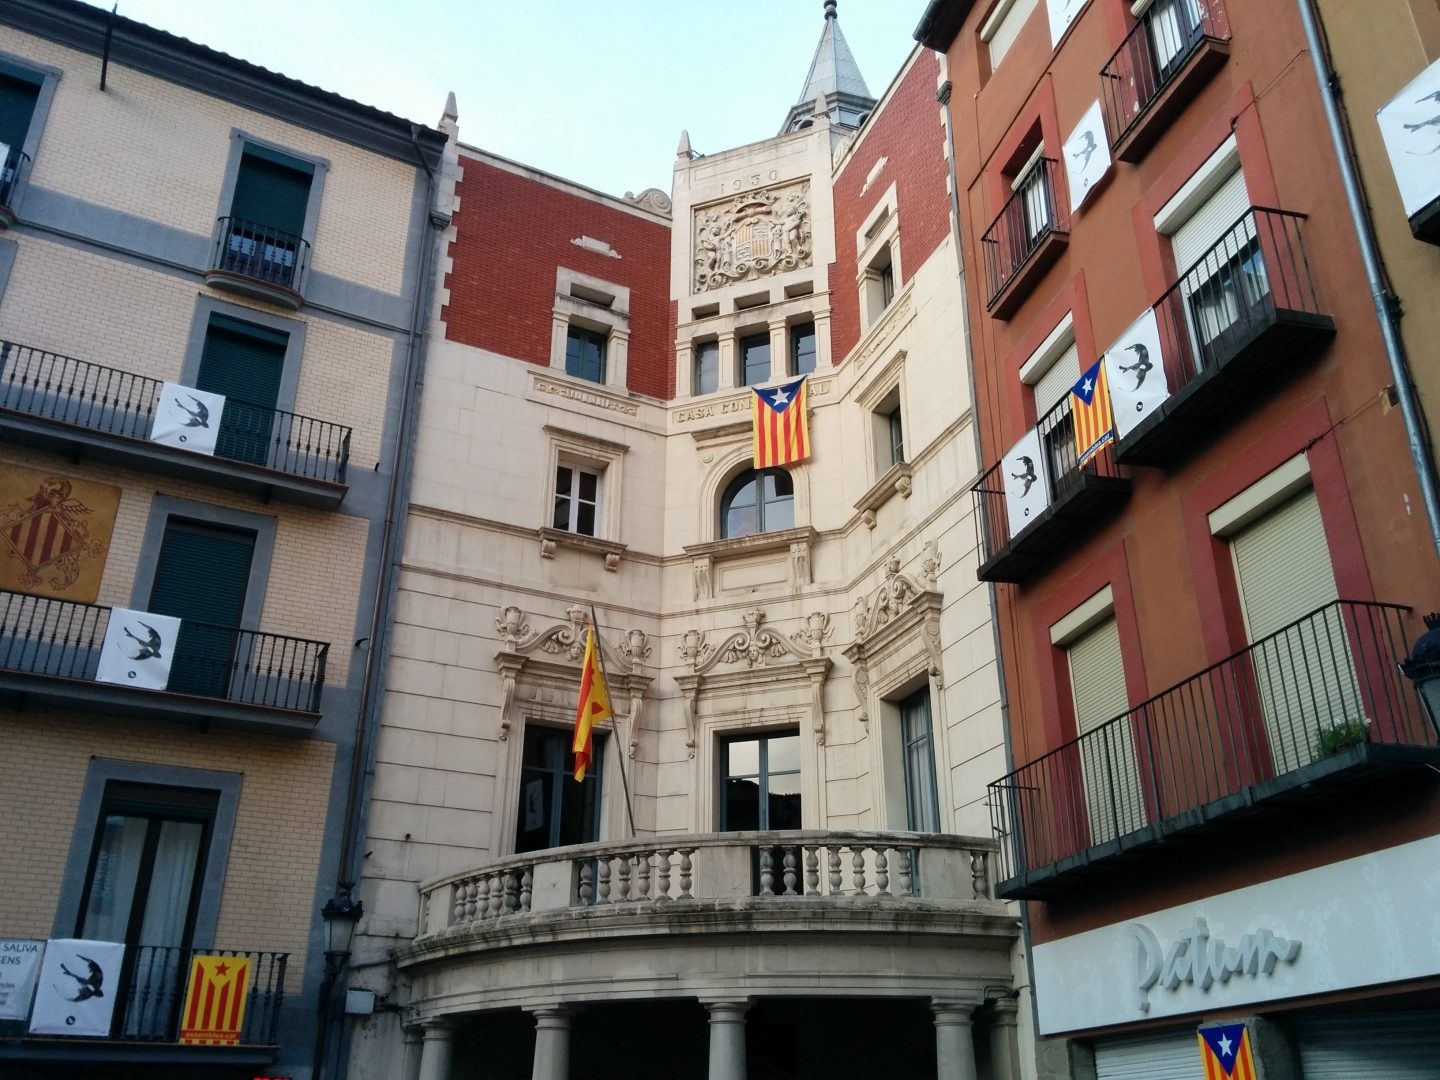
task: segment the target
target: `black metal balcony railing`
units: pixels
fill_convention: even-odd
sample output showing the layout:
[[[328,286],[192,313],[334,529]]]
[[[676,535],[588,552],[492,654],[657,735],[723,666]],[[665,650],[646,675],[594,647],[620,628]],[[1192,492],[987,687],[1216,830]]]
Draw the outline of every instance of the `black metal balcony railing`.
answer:
[[[186,620],[174,645],[167,691],[280,710],[318,713],[329,647],[328,643]],[[111,610],[107,607],[0,590],[0,670],[79,681],[94,681]]]
[[[0,340],[0,409],[125,438],[148,440],[162,385],[161,381],[12,342]],[[227,397],[217,437],[215,456],[262,466],[296,476],[344,484],[352,432],[349,427]]]
[[[1156,0],[1143,13],[1102,70],[1102,89],[1112,148],[1123,141],[1205,41],[1222,42],[1230,40],[1228,16],[1221,0]]]
[[[214,269],[247,277],[280,288],[300,292],[308,265],[310,245],[302,237],[267,226],[233,217],[218,218],[219,231],[213,263]]]
[[[29,169],[31,158],[16,147],[10,147],[0,168],[0,206],[8,207],[15,191]]]
[[[992,824],[1000,844],[1001,880],[1014,879],[1117,840],[1120,848],[1173,834],[1224,814],[1226,800],[1362,743],[1386,746],[1435,747],[1437,733],[1397,662],[1406,655],[1406,607],[1374,602],[1334,601],[989,785]],[[1207,806],[1207,816],[1191,813]]]
[[[272,1046],[278,1043],[278,1023],[284,997],[288,953],[151,946],[130,946],[127,953],[114,1015],[113,1037],[127,1040],[155,1042],[177,1042],[180,1034],[185,991],[195,955],[221,955],[250,959],[250,974],[239,1046]]]
[[[1067,394],[1037,423],[1042,449],[1042,461],[1036,464],[1047,487],[1050,506],[1055,506],[1080,488],[1088,478],[1122,479],[1112,449],[1107,445],[1091,457],[1082,468],[1078,463],[1071,395]],[[1002,552],[1015,538],[1010,532],[1005,486],[1009,479],[1002,472],[1003,462],[997,462],[979,478],[971,490],[978,510],[977,519],[983,564]]]
[[[1069,210],[1062,206],[1057,196],[1060,165],[1055,159],[1042,158],[1011,196],[982,237],[988,292],[987,304],[992,305],[1048,237],[1054,233],[1067,233],[1069,228]]]

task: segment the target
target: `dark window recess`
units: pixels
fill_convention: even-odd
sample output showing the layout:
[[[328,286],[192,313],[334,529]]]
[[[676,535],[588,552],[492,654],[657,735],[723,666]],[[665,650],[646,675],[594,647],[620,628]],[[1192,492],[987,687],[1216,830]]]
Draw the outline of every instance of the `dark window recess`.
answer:
[[[313,167],[252,146],[242,154],[223,240],[221,268],[274,283],[287,288],[294,286],[313,177]]]
[[[889,438],[890,461],[892,465],[904,462],[905,458],[902,417],[898,404],[895,409],[889,413],[886,419]]]
[[[735,478],[726,490],[721,507],[722,537],[735,538],[759,533],[789,529],[794,526],[793,479],[786,470],[774,468],[761,471],[747,470]]]
[[[174,648],[168,690],[218,698],[226,695],[237,642],[236,630],[241,623],[254,552],[255,534],[246,531],[226,529],[174,518],[166,527],[147,610],[184,620]]]
[[[719,344],[715,341],[700,342],[695,348],[694,363],[694,394],[711,394],[718,389],[719,361]]]
[[[598,840],[600,797],[600,764],[603,760],[604,734],[594,732],[594,760],[583,781],[577,784],[573,778],[572,731],[527,725],[524,736],[515,850],[519,853]]]
[[[4,143],[14,153],[22,149],[27,138],[40,88],[38,84],[0,73],[0,143]]]
[[[933,748],[931,705],[929,690],[924,689],[900,703],[902,735],[904,747],[904,774],[907,810],[907,828],[912,831],[939,831],[938,801]]]
[[[746,386],[759,384],[769,379],[771,374],[771,362],[770,339],[768,334],[744,337],[740,342],[741,364],[741,384]]]
[[[566,374],[602,384],[606,381],[606,335],[580,327],[570,326],[567,336],[566,361],[565,368]]]
[[[199,389],[225,395],[226,401],[217,435],[216,455],[221,457],[258,464],[267,464],[288,339],[287,334],[215,314],[208,325],[196,382]]]
[[[798,734],[786,734],[727,740],[723,745],[724,752],[722,782],[721,830],[727,831],[800,829],[801,825],[801,778],[800,739]]]
[[[790,335],[790,373],[797,376],[810,373],[815,370],[817,350],[815,325],[812,321],[792,327]]]

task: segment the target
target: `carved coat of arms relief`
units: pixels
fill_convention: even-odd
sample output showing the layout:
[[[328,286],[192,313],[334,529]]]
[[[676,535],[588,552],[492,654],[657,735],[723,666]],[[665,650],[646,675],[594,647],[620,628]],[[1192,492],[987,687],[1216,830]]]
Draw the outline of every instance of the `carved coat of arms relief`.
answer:
[[[747,192],[724,203],[696,209],[694,220],[694,255],[693,289],[696,293],[811,265],[812,235],[809,195],[809,180]]]

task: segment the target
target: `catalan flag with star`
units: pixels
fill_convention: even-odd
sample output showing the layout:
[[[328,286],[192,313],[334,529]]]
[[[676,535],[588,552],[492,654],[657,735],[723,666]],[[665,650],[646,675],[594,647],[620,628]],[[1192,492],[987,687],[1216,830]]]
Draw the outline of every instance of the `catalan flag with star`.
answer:
[[[1072,387],[1072,407],[1078,466],[1082,466],[1106,444],[1113,439],[1114,421],[1102,356]]]
[[[1257,1080],[1247,1027],[1243,1024],[1230,1024],[1199,1028],[1197,1033],[1206,1080]]]
[[[753,438],[754,466],[757,470],[802,461],[810,456],[810,448],[806,407],[807,391],[806,375],[777,386],[754,389]]]

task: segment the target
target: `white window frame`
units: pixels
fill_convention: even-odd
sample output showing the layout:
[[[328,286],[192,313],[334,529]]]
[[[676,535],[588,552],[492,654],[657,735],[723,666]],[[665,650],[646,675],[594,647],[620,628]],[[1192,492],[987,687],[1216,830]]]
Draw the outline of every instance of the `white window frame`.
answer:
[[[857,288],[859,293],[862,335],[878,322],[893,305],[903,279],[900,257],[898,201],[896,185],[892,183],[882,194],[855,234],[857,258]],[[884,281],[887,269],[891,284],[890,296],[886,298]]]
[[[582,464],[575,464],[563,458],[557,465],[554,480],[555,485],[553,505],[563,497],[568,501],[567,525],[556,525],[552,514],[551,527],[580,536],[598,536],[603,523],[602,510],[604,504],[603,491],[604,471]],[[579,509],[588,503],[592,509],[592,523],[595,531],[586,534],[578,528]],[[582,497],[580,488],[581,478],[587,476],[595,479],[595,495],[593,500],[587,500]],[[559,484],[561,473],[570,473],[570,492],[562,496]]]
[[[591,383],[624,390],[628,380],[628,345],[630,333],[630,289],[607,280],[559,266],[556,272],[556,289],[552,315],[552,336],[549,363],[552,372],[570,378],[565,372],[568,337],[571,325],[606,335],[605,378],[603,383]]]
[[[996,71],[1030,17],[1040,5],[1038,0],[1000,0],[981,26],[980,39],[987,45],[991,71]]]
[[[546,425],[544,429],[549,443],[543,492],[542,528],[553,533],[586,538],[586,534],[576,532],[572,529],[554,529],[553,520],[557,473],[563,468],[592,473],[597,477],[595,531],[593,539],[619,542],[623,460],[629,448],[622,444]],[[576,503],[572,498],[570,520],[575,521]]]

